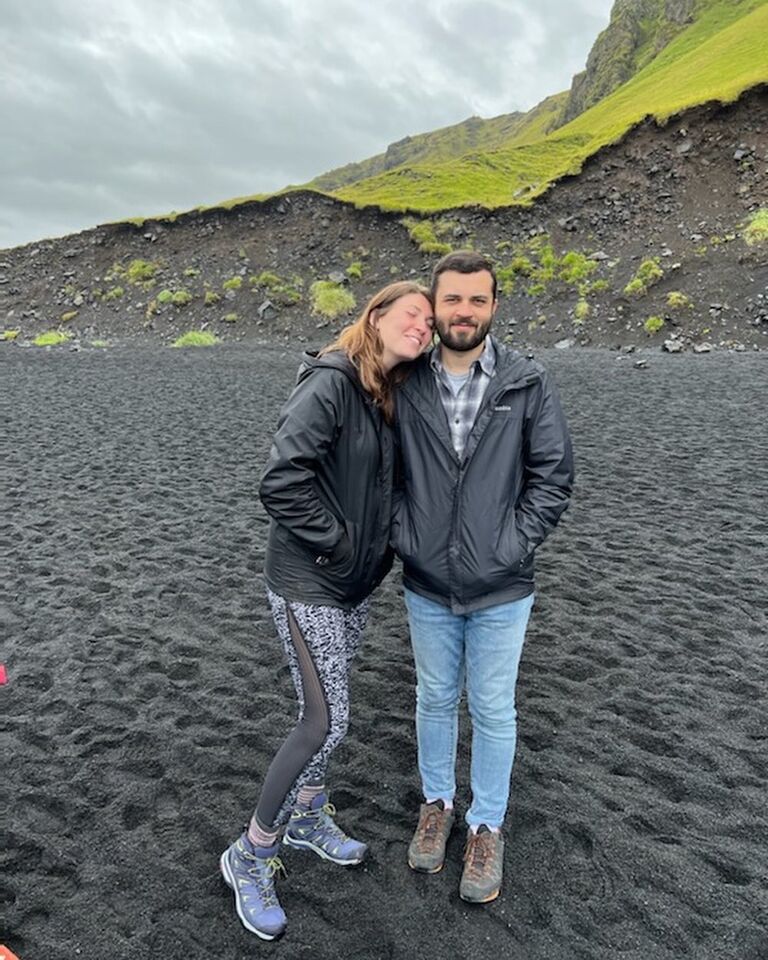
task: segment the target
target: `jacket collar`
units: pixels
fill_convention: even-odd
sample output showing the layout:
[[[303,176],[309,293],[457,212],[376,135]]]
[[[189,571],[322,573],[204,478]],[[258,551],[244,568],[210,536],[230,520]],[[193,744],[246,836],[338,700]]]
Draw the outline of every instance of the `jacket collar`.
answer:
[[[403,397],[415,408],[444,446],[452,457],[456,457],[446,416],[431,367],[431,351],[415,362],[408,378],[400,388]],[[491,338],[496,357],[495,369],[477,415],[478,421],[483,410],[501,394],[507,390],[523,388],[542,378],[542,367],[502,344],[495,338]]]
[[[492,337],[487,337],[485,341],[485,346],[483,351],[470,367],[470,373],[476,364],[478,364],[487,377],[492,377],[495,371],[496,365],[496,356],[497,352]],[[446,370],[442,361],[441,347],[437,344],[429,353],[429,361],[432,370],[439,375]]]
[[[502,344],[494,337],[489,337],[495,353],[495,366],[486,395],[494,394],[499,389],[506,389],[527,386],[541,378],[542,369],[538,364],[512,349]],[[400,389],[407,396],[415,401],[420,397],[425,400],[430,396],[430,386],[434,386],[434,379],[431,369],[431,359],[434,348],[414,363],[409,376]]]

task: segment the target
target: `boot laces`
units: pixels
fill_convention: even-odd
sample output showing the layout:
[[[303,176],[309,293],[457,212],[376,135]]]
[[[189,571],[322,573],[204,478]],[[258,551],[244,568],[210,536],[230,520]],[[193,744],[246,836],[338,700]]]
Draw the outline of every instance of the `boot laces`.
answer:
[[[276,877],[286,878],[287,874],[284,865],[278,856],[273,856],[266,859],[256,857],[246,853],[244,858],[254,861],[258,864],[248,868],[247,872],[253,879],[265,908],[272,906],[279,906],[274,885]]]
[[[443,811],[436,809],[430,809],[427,813],[424,819],[422,827],[422,837],[423,845],[430,849],[434,846],[440,833],[441,817]]]
[[[330,834],[342,842],[344,842],[349,839],[342,829],[337,825],[333,819],[337,812],[335,806],[330,802],[326,802],[317,812],[318,820]]]
[[[486,863],[492,856],[493,851],[492,842],[492,835],[489,831],[488,833],[482,833],[472,834],[468,841],[464,859],[467,863],[469,869],[473,874],[482,875],[486,867]]]

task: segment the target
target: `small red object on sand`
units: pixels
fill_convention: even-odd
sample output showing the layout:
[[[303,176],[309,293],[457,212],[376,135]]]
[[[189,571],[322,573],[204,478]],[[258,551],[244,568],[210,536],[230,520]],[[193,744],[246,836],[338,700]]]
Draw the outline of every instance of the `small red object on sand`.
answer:
[[[0,685],[3,685],[7,683],[7,677],[5,665],[0,663]],[[0,944],[0,950],[7,950],[7,948]],[[4,955],[0,952],[0,960],[4,960]],[[15,959],[18,960],[18,958]]]
[[[19,958],[7,947],[1,944],[0,945],[0,960],[19,960]]]

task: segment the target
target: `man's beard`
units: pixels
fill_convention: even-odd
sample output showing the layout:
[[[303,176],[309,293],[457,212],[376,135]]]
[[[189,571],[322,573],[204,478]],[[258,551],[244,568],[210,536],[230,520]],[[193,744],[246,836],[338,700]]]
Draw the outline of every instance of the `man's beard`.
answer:
[[[465,331],[453,330],[450,324],[444,324],[437,320],[436,331],[442,344],[448,348],[457,352],[467,352],[474,349],[483,342],[490,329],[493,320],[489,320]]]

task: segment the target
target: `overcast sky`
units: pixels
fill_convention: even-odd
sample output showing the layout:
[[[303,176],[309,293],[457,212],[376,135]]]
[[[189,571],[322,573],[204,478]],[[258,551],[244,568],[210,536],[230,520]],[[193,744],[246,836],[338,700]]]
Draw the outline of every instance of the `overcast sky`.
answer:
[[[479,115],[485,118],[532,107],[544,97],[569,87],[571,76],[583,68],[594,38],[608,24],[611,0],[177,0],[0,0],[0,248],[77,231],[109,220],[178,210],[300,183],[337,166],[382,152],[390,142]]]

